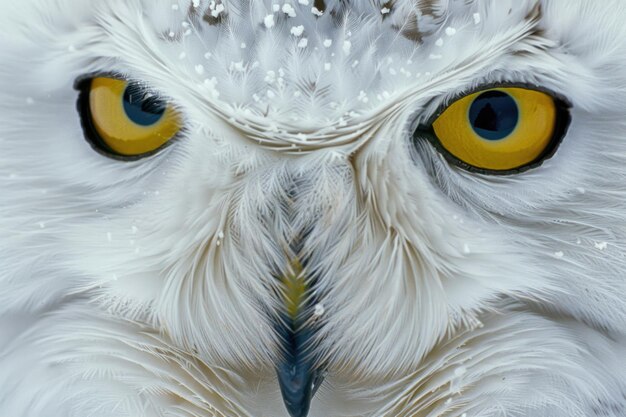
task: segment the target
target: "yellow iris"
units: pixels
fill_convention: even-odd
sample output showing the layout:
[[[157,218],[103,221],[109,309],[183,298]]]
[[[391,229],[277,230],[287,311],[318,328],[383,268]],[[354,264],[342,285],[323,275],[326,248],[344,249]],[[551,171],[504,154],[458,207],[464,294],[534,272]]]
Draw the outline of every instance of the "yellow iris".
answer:
[[[433,129],[442,147],[458,160],[472,167],[494,171],[506,171],[518,169],[537,161],[550,150],[555,138],[559,114],[554,98],[548,94],[535,90],[520,88],[495,88],[478,92],[464,97],[451,104],[433,123]]]
[[[92,80],[89,89],[89,97],[88,101],[91,124],[99,138],[108,149],[114,153],[124,156],[136,156],[150,153],[158,149],[170,140],[180,131],[182,124],[179,116],[171,105],[167,104],[148,94],[136,86],[129,86],[129,82],[113,78],[97,77]]]

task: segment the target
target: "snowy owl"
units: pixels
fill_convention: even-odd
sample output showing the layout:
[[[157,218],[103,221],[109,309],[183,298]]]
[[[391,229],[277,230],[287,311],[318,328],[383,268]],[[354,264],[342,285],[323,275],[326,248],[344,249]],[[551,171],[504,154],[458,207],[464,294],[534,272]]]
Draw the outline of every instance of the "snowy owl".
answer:
[[[437,417],[625,417],[626,409],[626,1],[617,0],[0,0],[0,416],[7,417]]]

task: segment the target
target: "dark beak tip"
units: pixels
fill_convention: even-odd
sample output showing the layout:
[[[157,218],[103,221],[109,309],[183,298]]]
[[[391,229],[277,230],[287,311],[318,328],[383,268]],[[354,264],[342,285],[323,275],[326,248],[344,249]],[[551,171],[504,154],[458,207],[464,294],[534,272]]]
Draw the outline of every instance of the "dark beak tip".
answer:
[[[303,387],[303,390],[294,391],[284,388],[281,383],[281,390],[284,403],[288,412],[291,417],[306,417],[309,412],[311,400],[311,389]]]
[[[290,417],[307,417],[308,413],[308,411],[289,411],[289,413]]]
[[[312,398],[315,392],[315,385],[318,378],[315,371],[312,372],[306,367],[297,370],[295,376],[292,372],[279,368],[277,371],[281,392],[286,409],[291,417],[306,417],[309,412]]]
[[[306,409],[300,408],[299,407],[291,408],[287,405],[287,410],[290,416],[291,417],[307,417],[307,416],[309,412],[309,407],[306,407]]]

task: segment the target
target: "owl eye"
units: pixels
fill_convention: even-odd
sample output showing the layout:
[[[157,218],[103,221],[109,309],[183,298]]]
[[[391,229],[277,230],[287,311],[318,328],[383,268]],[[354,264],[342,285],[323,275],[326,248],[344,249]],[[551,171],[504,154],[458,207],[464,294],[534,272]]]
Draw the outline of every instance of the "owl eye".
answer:
[[[156,95],[137,83],[106,77],[96,77],[81,84],[80,89],[79,107],[86,136],[95,149],[110,156],[134,159],[150,155],[160,149],[177,135],[182,126],[181,119],[171,104]]]
[[[502,87],[483,90],[460,98],[447,107],[432,124],[432,131],[436,145],[447,158],[468,170],[496,174],[508,174],[521,171],[538,165],[553,154],[565,134],[570,121],[569,106],[566,102],[542,91],[516,87]]]

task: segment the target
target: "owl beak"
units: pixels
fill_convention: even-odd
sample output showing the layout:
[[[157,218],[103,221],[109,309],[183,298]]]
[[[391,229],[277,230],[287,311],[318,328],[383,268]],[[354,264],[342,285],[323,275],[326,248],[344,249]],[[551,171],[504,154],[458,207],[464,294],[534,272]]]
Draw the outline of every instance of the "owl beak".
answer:
[[[289,331],[285,328],[282,332],[284,353],[282,361],[277,366],[277,375],[284,403],[291,417],[306,417],[309,412],[311,401],[324,378],[322,370],[316,367],[316,362],[307,352],[312,342],[313,331],[308,329]]]
[[[315,352],[316,340],[316,334],[319,330],[319,322],[310,319],[312,312],[311,306],[316,302],[316,296],[312,286],[313,281],[307,276],[304,266],[300,260],[293,260],[289,266],[288,272],[279,277],[284,308],[276,317],[275,328],[281,342],[281,356],[276,366],[277,375],[284,403],[291,417],[304,417],[308,415],[312,399],[323,380],[323,371]]]

